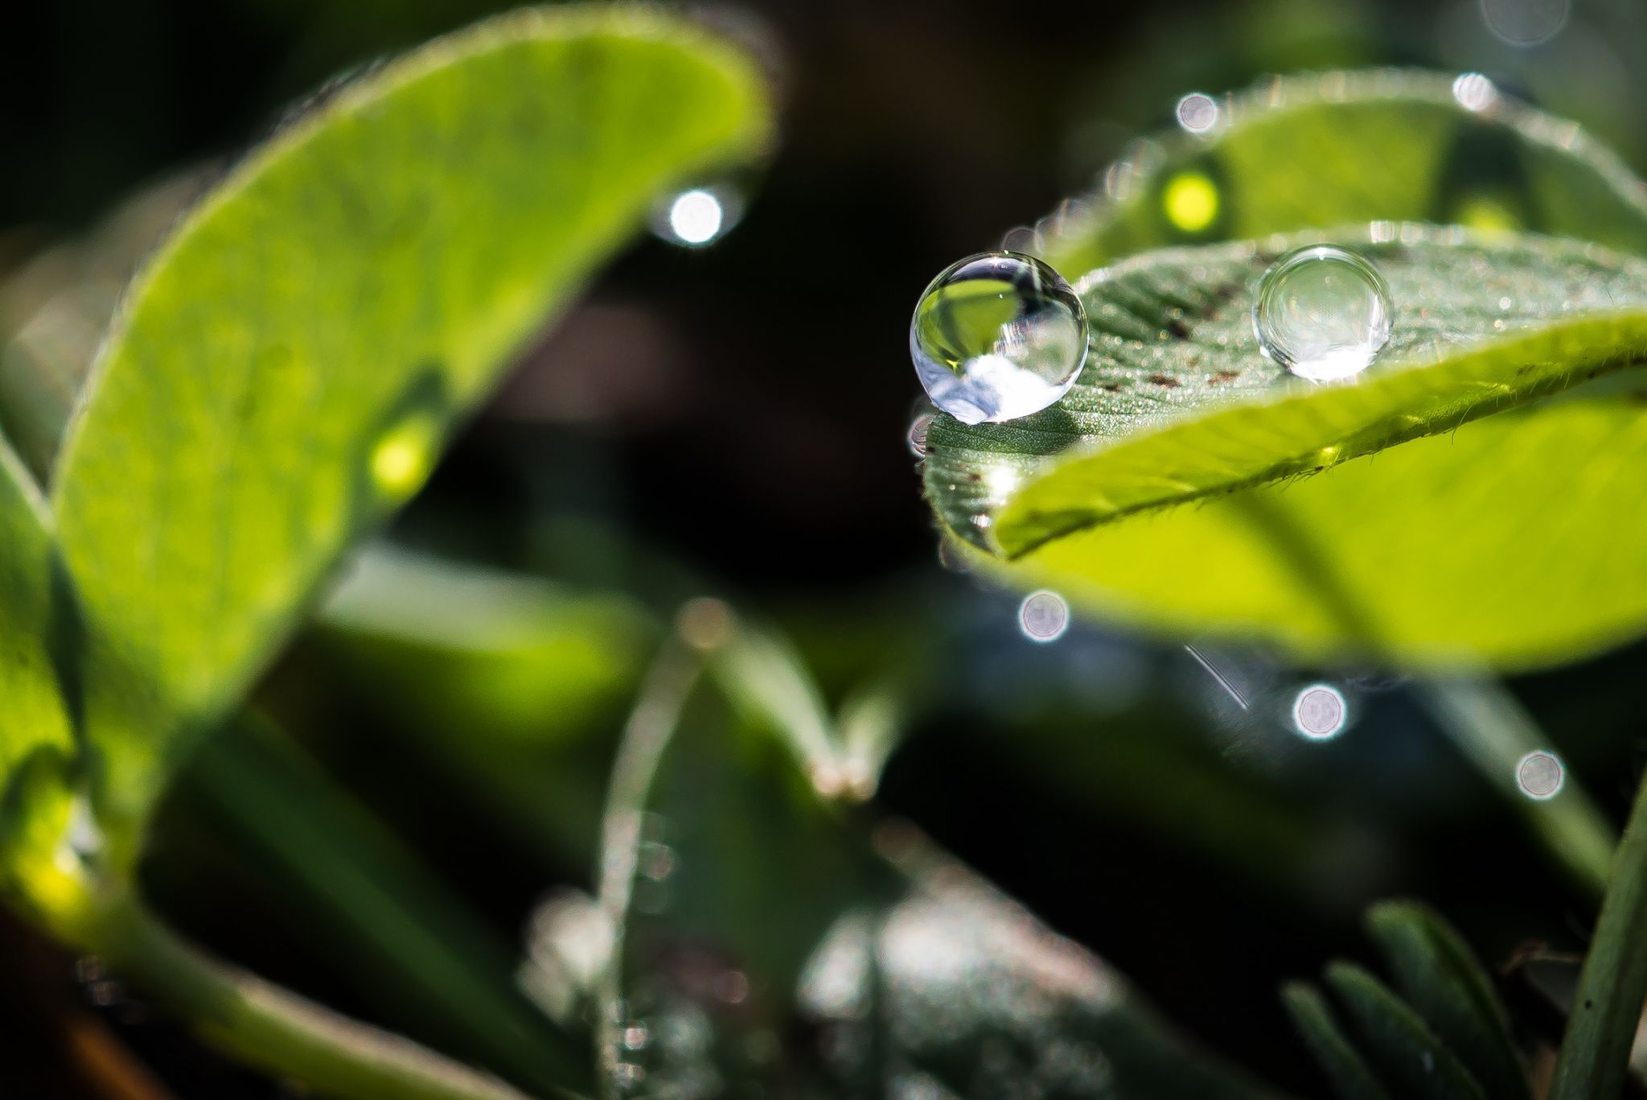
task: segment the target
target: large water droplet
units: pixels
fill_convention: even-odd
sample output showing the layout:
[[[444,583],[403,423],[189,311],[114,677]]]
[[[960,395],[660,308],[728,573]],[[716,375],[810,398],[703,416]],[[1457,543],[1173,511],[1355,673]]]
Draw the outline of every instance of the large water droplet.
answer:
[[[1020,253],[996,252],[971,256],[945,268],[928,286],[916,308],[910,330],[910,349],[916,372],[934,404],[963,423],[1000,422],[1032,414],[1053,404],[1072,387],[1087,354],[1087,331],[1084,310],[1069,284],[1045,263]]]
[[[1369,366],[1390,337],[1392,308],[1388,285],[1373,263],[1350,251],[1329,244],[1299,248],[1281,257],[1263,274],[1253,305],[1253,325],[1263,353],[1296,375],[1316,382],[1352,377]]]

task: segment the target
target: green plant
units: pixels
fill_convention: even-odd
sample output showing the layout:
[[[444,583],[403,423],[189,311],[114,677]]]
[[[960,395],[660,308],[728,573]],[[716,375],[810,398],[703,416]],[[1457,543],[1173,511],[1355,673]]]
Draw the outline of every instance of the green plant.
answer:
[[[226,1050],[329,1096],[454,1098],[636,1093],[666,1085],[696,1095],[1009,1095],[1254,1098],[1279,1095],[1181,1037],[1106,963],[1047,928],[908,826],[876,821],[866,802],[933,673],[920,658],[884,663],[837,700],[783,634],[684,583],[653,602],[359,544],[415,492],[518,345],[636,226],[655,197],[703,172],[760,155],[773,129],[766,87],[749,59],[695,27],[646,10],[569,9],[502,17],[428,46],[320,99],[245,160],[183,219],[117,310],[71,418],[38,362],[0,400],[0,419],[28,459],[0,446],[0,697],[0,870],[10,902],[71,947],[96,953]],[[1537,734],[1474,666],[1521,668],[1565,660],[1636,634],[1647,616],[1636,499],[1640,350],[1647,342],[1644,188],[1560,124],[1502,103],[1478,116],[1428,78],[1378,74],[1314,79],[1233,108],[1218,139],[1167,146],[1089,216],[1046,227],[1045,254],[1080,283],[1100,337],[1079,389],[1058,408],[1009,426],[933,424],[924,474],[935,512],[972,561],[1018,585],[1052,584],[1085,607],[1151,625],[1264,634],[1308,658],[1362,657],[1477,679],[1424,686],[1444,724],[1499,782]],[[314,616],[316,645],[371,683],[452,768],[547,849],[592,863],[594,894],[546,906],[524,966],[453,891],[252,703],[253,687],[300,624]],[[1348,1039],[1313,988],[1291,987],[1286,1002],[1343,1096],[1527,1096],[1526,1079],[1490,981],[1452,930],[1422,908],[1398,904],[1370,918],[1405,999],[1346,965],[1327,974],[1361,1041]],[[148,907],[138,872],[166,793],[274,868],[332,932],[327,951],[401,1018],[444,1036],[440,1052],[320,1006],[198,951]],[[1246,289],[1274,250],[1320,235],[1363,246],[1386,270],[1402,312],[1380,376],[1350,389],[1277,388],[1245,335]],[[1646,868],[1640,807],[1621,845],[1557,1075],[1557,1100],[1617,1092],[1647,977],[1632,941]],[[1613,854],[1606,824],[1578,791],[1526,812],[1577,881],[1599,889]],[[614,763],[576,741],[583,725],[635,695]],[[1338,174],[1301,183],[1284,173],[1306,159]],[[1294,824],[1278,810],[1254,834],[1271,841]]]

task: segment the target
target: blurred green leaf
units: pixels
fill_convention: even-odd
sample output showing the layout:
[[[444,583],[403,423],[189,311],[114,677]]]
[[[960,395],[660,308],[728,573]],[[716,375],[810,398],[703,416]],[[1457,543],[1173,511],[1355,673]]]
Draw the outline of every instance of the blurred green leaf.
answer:
[[[1349,1016],[1382,1076],[1395,1084],[1397,1096],[1414,1100],[1484,1100],[1483,1090],[1452,1051],[1429,1028],[1421,1017],[1365,969],[1352,964],[1340,962],[1329,965],[1326,972],[1327,983]]]
[[[1647,921],[1647,781],[1639,784],[1630,816],[1617,851],[1593,937],[1580,974],[1549,1093],[1550,1100],[1585,1100],[1618,1095],[1623,1086],[1647,997],[1647,941],[1640,932]]]
[[[1096,197],[1085,211],[1047,220],[1042,253],[1056,269],[1074,276],[1128,255],[1161,246],[1246,238],[1374,220],[1436,222],[1582,238],[1636,253],[1647,252],[1647,190],[1610,151],[1585,136],[1576,124],[1532,110],[1503,96],[1481,78],[1468,84],[1443,75],[1385,70],[1272,78],[1247,93],[1220,99],[1216,124],[1200,136],[1178,132],[1139,146],[1110,172],[1110,195]]]
[[[380,545],[361,552],[319,613],[307,674],[360,697],[395,737],[416,737],[435,754],[446,777],[504,820],[522,840],[559,866],[592,866],[598,842],[602,789],[612,758],[617,729],[656,646],[659,628],[652,614],[627,595],[573,588],[538,577]],[[324,724],[327,714],[292,719]]]
[[[231,843],[236,854],[259,865],[259,876],[279,890],[279,920],[302,926],[306,945],[393,1022],[411,1033],[436,1035],[455,1053],[541,1089],[588,1081],[586,1049],[537,1011],[515,985],[516,956],[509,946],[460,898],[282,734],[261,718],[247,715],[207,738],[179,772],[172,801],[189,821]]]
[[[1438,1037],[1457,1054],[1488,1095],[1498,1100],[1524,1100],[1529,1096],[1526,1076],[1509,1035],[1507,1016],[1490,979],[1471,950],[1450,926],[1429,908],[1417,902],[1385,902],[1371,909],[1367,918],[1368,930],[1379,946],[1406,999],[1428,1023]]]
[[[991,1098],[1034,1090],[1047,1097],[1254,1098],[1272,1095],[1178,1038],[1101,960],[1053,933],[952,860],[938,854],[909,828],[883,824],[866,837],[860,821],[820,795],[792,749],[762,729],[739,722],[712,679],[697,677],[681,657],[665,659],[634,716],[615,777],[607,827],[602,902],[621,933],[603,1006],[603,1068],[617,1090],[683,1091],[729,1097],[879,1095],[922,1088],[933,1095]]]
[[[0,720],[0,883],[45,919],[57,925],[72,919],[82,899],[78,858],[69,850],[76,748],[72,715],[77,685],[64,677],[72,674],[72,655],[78,644],[74,603],[65,588],[51,540],[49,517],[31,478],[6,441],[0,437],[0,640],[0,695],[5,711]]]
[[[64,553],[95,643],[85,666],[87,732],[105,756],[107,812],[123,825],[146,809],[177,738],[211,723],[232,705],[305,608],[342,549],[422,485],[444,438],[484,394],[513,349],[640,220],[655,193],[688,173],[757,151],[770,125],[761,78],[750,61],[692,28],[647,9],[574,8],[512,14],[434,43],[337,91],[252,154],[188,218],[135,283],[96,365],[83,413],[70,428],[53,491]]]
[[[651,615],[634,601],[616,594],[575,592],[536,577],[461,563],[380,545],[355,558],[319,613],[326,646],[403,721],[436,737],[455,733],[496,742],[539,742],[567,736],[628,701],[655,643],[658,628]]]
[[[1316,987],[1300,982],[1287,984],[1282,990],[1283,1003],[1302,1037],[1331,1083],[1339,1100],[1389,1100],[1389,1096],[1352,1042],[1341,1031],[1326,1000]]]
[[[1639,371],[1580,385],[1634,363],[1647,339],[1647,267],[1594,246],[1511,236],[1467,239],[1457,231],[1400,227],[1389,241],[1339,235],[1379,263],[1395,301],[1393,335],[1379,362],[1349,386],[1305,384],[1260,355],[1250,322],[1250,291],[1281,242],[1161,252],[1124,264],[1080,284],[1092,327],[1091,352],[1077,388],[1052,409],[1011,423],[968,427],[942,416],[929,429],[925,477],[928,497],[951,534],[989,552],[976,557],[1020,587],[1050,586],[1094,610],[1160,628],[1269,636],[1310,657],[1358,651],[1447,664],[1474,658],[1517,668],[1564,660],[1635,635],[1647,621],[1647,576],[1638,567],[1647,521],[1632,504],[1647,488]]]

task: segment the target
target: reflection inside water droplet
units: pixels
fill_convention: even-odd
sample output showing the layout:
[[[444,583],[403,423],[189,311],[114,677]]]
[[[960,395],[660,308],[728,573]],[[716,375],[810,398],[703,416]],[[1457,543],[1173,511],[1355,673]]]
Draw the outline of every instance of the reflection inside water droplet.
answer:
[[[1072,289],[1053,269],[1035,258],[1015,253],[999,252],[970,256],[945,269],[929,284],[915,310],[910,329],[910,349],[916,372],[934,405],[964,423],[1000,422],[1029,415],[1052,405],[1073,386],[1087,353],[1087,334],[1084,310]]]
[[[1262,276],[1253,305],[1253,326],[1263,354],[1299,376],[1316,382],[1353,377],[1369,366],[1390,337],[1392,308],[1388,286],[1374,264],[1359,255],[1331,245],[1314,245],[1294,250],[1279,258]]]

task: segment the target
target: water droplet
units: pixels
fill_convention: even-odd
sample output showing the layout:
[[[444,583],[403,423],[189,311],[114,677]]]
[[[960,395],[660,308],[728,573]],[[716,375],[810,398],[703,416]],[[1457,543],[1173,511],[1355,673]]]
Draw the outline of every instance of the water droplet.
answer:
[[[1022,601],[1019,610],[1019,625],[1024,636],[1034,642],[1048,643],[1056,640],[1066,632],[1069,622],[1069,608],[1067,602],[1056,593],[1044,589],[1031,594]]]
[[[650,222],[653,233],[665,241],[689,248],[702,248],[712,244],[732,229],[741,218],[743,210],[742,196],[736,188],[724,183],[714,183],[690,187],[665,197],[654,206]]]
[[[917,374],[935,406],[964,423],[999,422],[1026,416],[1050,406],[1071,389],[1088,352],[1084,309],[1068,283],[1044,262],[1018,253],[998,252],[970,256],[945,269],[929,284],[915,310],[910,329],[910,350]]]
[[[927,435],[933,418],[931,414],[923,414],[916,417],[911,424],[907,434],[907,443],[911,454],[918,458],[924,458],[927,448]]]
[[[1345,697],[1336,688],[1325,684],[1315,684],[1302,689],[1295,698],[1292,710],[1294,726],[1301,735],[1312,740],[1328,740],[1338,735],[1346,726],[1347,712]]]
[[[1178,229],[1188,233],[1199,233],[1212,225],[1218,216],[1220,205],[1219,191],[1212,179],[1198,171],[1183,171],[1168,179],[1162,193],[1162,208],[1169,222]]]
[[[431,468],[439,434],[439,425],[433,417],[419,413],[404,419],[381,437],[371,451],[369,463],[371,477],[378,490],[388,497],[401,498],[407,496],[421,484]]]
[[[1336,246],[1318,245],[1297,249],[1281,257],[1262,276],[1253,305],[1253,326],[1263,353],[1296,375],[1316,382],[1352,377],[1368,367],[1390,337],[1392,305],[1387,284],[1377,268],[1365,258]]]
[[[1196,92],[1185,95],[1178,101],[1175,113],[1179,125],[1189,133],[1200,135],[1212,130],[1218,122],[1220,111],[1216,101],[1205,93]]]
[[[1541,801],[1553,798],[1564,786],[1565,770],[1561,760],[1553,753],[1543,750],[1537,750],[1527,754],[1520,759],[1516,768],[1516,784],[1526,797]]]
[[[1496,104],[1499,94],[1496,86],[1490,78],[1479,72],[1466,72],[1459,75],[1452,84],[1452,93],[1456,101],[1467,110],[1478,113],[1486,111]]]

